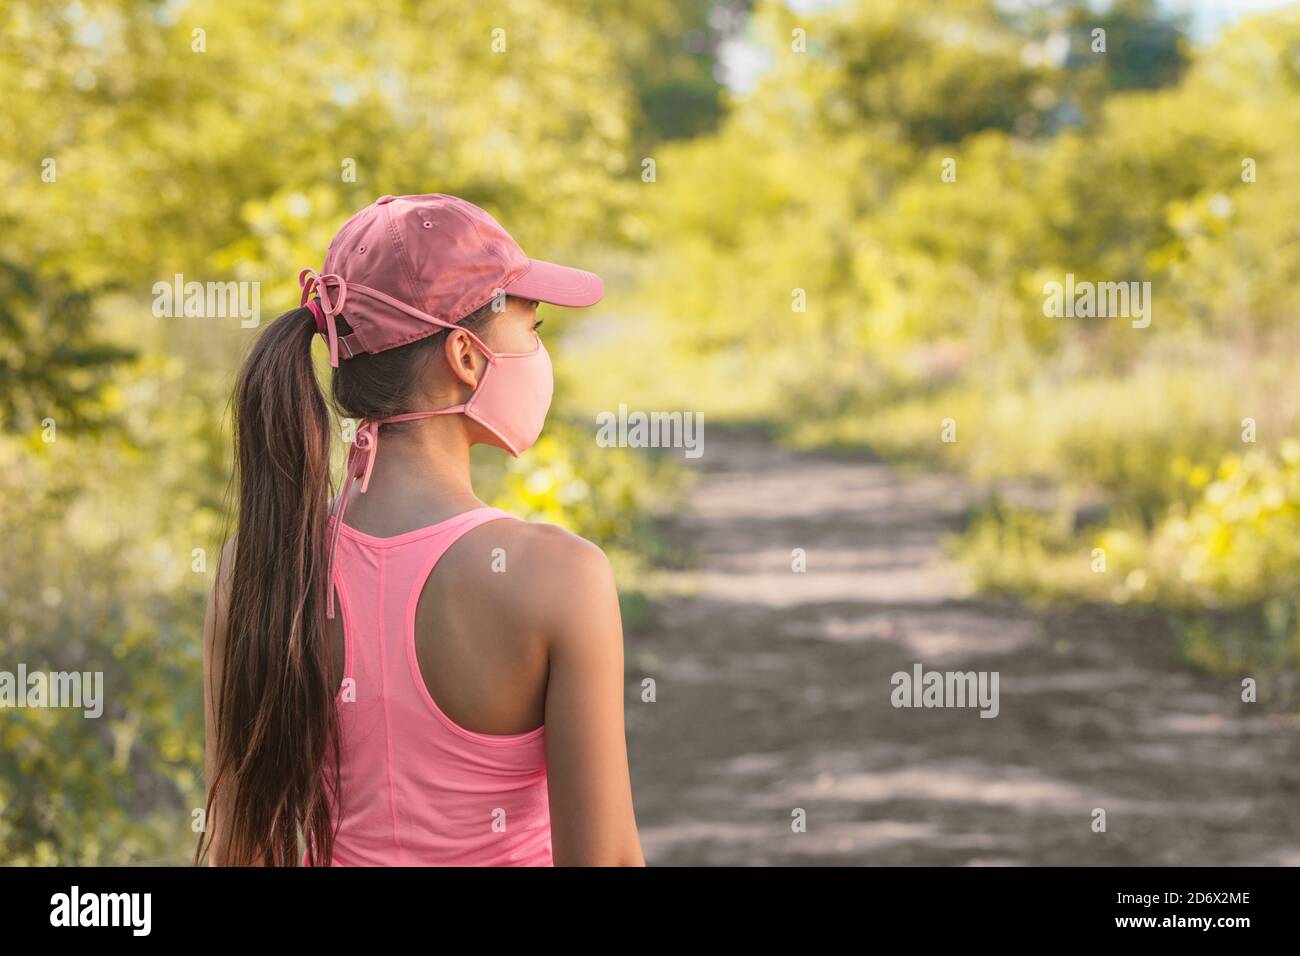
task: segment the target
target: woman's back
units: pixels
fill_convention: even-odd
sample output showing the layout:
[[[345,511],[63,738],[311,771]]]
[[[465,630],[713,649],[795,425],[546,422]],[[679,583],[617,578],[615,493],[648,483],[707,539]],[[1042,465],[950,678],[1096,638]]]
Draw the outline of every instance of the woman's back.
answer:
[[[484,506],[424,528],[390,537],[375,537],[344,524],[338,545],[334,577],[341,610],[336,631],[343,663],[339,694],[341,815],[334,850],[335,865],[552,865],[544,732],[545,654],[531,633],[505,633],[502,602],[493,600],[491,574],[507,574],[510,514]],[[448,713],[473,714],[475,725],[506,726],[536,715],[521,732],[492,733],[464,726]],[[457,600],[448,600],[448,588],[459,591]]]

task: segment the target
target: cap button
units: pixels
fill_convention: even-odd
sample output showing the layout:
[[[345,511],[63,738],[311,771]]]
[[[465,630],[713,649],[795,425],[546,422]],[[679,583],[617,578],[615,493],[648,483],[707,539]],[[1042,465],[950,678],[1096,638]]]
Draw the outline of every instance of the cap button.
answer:
[[[376,204],[386,204],[392,201],[395,198],[391,195],[384,195],[376,200]]]

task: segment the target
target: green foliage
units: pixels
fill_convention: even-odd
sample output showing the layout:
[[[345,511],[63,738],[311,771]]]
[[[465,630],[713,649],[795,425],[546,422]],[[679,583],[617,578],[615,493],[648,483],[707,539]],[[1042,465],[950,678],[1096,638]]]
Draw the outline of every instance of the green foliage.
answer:
[[[1261,450],[1225,454],[1212,469],[1174,457],[1168,471],[1181,490],[1152,528],[1132,520],[1074,531],[1070,515],[1051,515],[998,502],[983,511],[954,547],[973,570],[977,585],[988,591],[1028,595],[1037,599],[1072,602],[1102,601],[1166,609],[1176,618],[1185,655],[1195,664],[1225,673],[1259,666],[1269,671],[1300,668],[1300,637],[1296,595],[1300,588],[1300,441],[1287,440],[1277,455]]]
[[[585,13],[594,20],[620,62],[626,63],[639,110],[633,125],[632,140],[643,154],[660,141],[696,136],[714,129],[724,113],[720,86],[713,74],[717,65],[716,46],[726,38],[730,19],[740,17],[750,0],[736,0],[720,27],[711,22],[718,7],[710,0],[683,0],[673,3],[637,4],[614,4],[593,0],[585,5]]]
[[[1240,450],[1246,420],[1254,421],[1262,454],[1278,456],[1288,436],[1300,436],[1300,411],[1290,370],[1300,337],[1298,318],[1300,178],[1300,76],[1295,67],[1300,8],[1243,19],[1210,47],[1193,50],[1151,0],[1117,3],[1105,15],[1071,2],[1018,10],[982,0],[947,0],[922,6],[899,2],[830,5],[797,14],[778,2],[759,5],[755,30],[773,65],[751,95],[739,97],[719,131],[663,150],[645,221],[656,264],[644,271],[673,376],[660,393],[743,366],[723,398],[702,385],[693,391],[707,414],[774,420],[796,444],[866,445],[897,460],[953,469],[1000,488],[1045,482],[1058,502],[1044,514],[1003,503],[973,523],[961,547],[984,587],[1033,597],[1114,602],[1161,601],[1213,635],[1227,606],[1249,617],[1290,598],[1297,561],[1286,513],[1262,510],[1257,521],[1238,525],[1200,499],[1173,465],[1215,473]],[[1071,274],[1079,281],[1150,282],[1151,327],[1135,328],[1124,318],[1061,319],[1044,313],[1044,286]],[[1081,500],[1110,533],[1126,572],[1092,575],[1074,511]],[[1179,547],[1204,555],[1194,577],[1161,551]],[[1108,30],[1105,55],[1088,48],[1093,26]],[[1190,656],[1209,666],[1205,643],[1187,638]],[[808,35],[806,54],[790,47],[795,27]],[[955,422],[957,441],[940,440],[944,420]],[[707,183],[708,203],[691,203]]]
[[[0,431],[12,433],[29,432],[57,413],[64,424],[101,429],[112,423],[111,409],[106,406],[106,386],[113,368],[133,356],[135,352],[105,340],[93,326],[92,293],[74,288],[64,276],[44,280],[20,264],[0,261]]]
[[[1300,591],[1300,441],[1284,441],[1278,457],[1265,450],[1226,455],[1213,470],[1176,463],[1188,488],[1197,494],[1190,504],[1173,506],[1152,535],[1150,551],[1155,589],[1198,603],[1214,606],[1262,603],[1280,595],[1293,596]]]
[[[143,860],[173,860],[191,838],[189,809],[201,805],[202,723],[200,632],[219,520],[213,488],[222,482],[221,441],[202,396],[215,382],[197,381],[178,360],[154,358],[118,372],[112,386],[119,425],[108,434],[61,423],[50,443],[24,436],[0,436],[0,457],[12,464],[0,470],[0,525],[7,545],[0,554],[0,628],[3,669],[103,672],[103,716],[88,720],[80,710],[10,709],[0,721],[0,860],[9,863],[121,864]]]

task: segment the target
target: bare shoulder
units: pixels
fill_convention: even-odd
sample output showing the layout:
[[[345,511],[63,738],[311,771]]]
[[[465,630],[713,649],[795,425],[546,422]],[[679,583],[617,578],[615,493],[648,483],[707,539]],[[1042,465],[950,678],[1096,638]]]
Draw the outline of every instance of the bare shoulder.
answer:
[[[481,538],[484,544],[494,541],[499,548],[497,569],[512,590],[543,591],[559,588],[567,590],[579,586],[588,587],[605,583],[613,586],[613,575],[608,558],[598,545],[556,525],[522,520],[512,520],[491,523],[492,533]]]
[[[562,575],[577,573],[591,573],[609,567],[609,562],[603,550],[592,542],[556,525],[539,522],[518,520],[505,523],[504,527],[515,534],[520,557],[530,565],[530,570],[536,573]]]
[[[495,550],[491,589],[493,597],[553,635],[571,631],[577,622],[599,614],[617,613],[617,594],[612,567],[604,551],[594,543],[556,525],[520,520],[491,522],[492,532],[479,538],[477,547]]]

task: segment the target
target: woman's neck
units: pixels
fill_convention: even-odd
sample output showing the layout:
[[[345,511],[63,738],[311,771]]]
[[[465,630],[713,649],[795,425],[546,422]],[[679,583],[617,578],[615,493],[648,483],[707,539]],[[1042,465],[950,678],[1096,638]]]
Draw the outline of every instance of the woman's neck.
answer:
[[[377,457],[366,492],[361,494],[359,481],[353,483],[347,505],[345,523],[364,533],[387,537],[428,526],[484,504],[474,493],[470,478],[469,440],[461,416],[447,416],[381,426]]]

